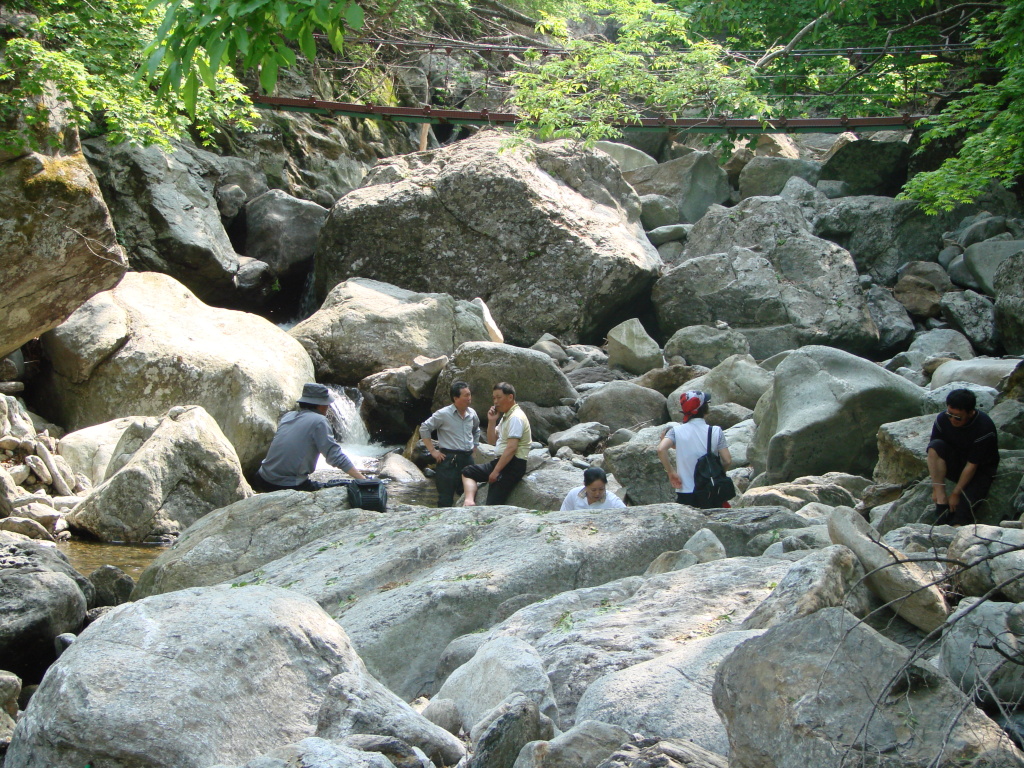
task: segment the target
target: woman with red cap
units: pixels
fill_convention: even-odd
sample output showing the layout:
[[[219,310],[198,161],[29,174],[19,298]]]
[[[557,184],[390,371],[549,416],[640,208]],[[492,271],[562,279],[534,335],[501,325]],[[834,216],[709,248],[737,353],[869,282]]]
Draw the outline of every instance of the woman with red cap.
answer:
[[[686,391],[680,397],[683,423],[670,427],[663,437],[657,449],[659,457],[676,492],[677,502],[700,508],[707,508],[694,498],[694,470],[699,459],[708,451],[710,429],[710,453],[717,453],[725,470],[731,465],[731,457],[723,431],[720,427],[709,427],[703,418],[706,414],[710,398],[706,393],[699,391]],[[675,466],[671,462],[669,451],[672,447],[676,449]]]

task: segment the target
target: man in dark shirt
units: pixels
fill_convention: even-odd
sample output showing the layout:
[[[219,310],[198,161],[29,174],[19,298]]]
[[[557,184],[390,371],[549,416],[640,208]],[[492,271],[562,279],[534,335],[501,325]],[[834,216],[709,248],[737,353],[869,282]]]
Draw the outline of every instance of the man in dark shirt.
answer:
[[[995,425],[986,413],[976,410],[976,397],[970,390],[958,389],[949,393],[946,400],[946,410],[936,416],[927,450],[927,459],[932,486],[932,497],[936,505],[937,524],[965,525],[974,522],[977,505],[987,497],[999,463],[998,443]],[[955,482],[954,490],[947,494],[946,478]]]

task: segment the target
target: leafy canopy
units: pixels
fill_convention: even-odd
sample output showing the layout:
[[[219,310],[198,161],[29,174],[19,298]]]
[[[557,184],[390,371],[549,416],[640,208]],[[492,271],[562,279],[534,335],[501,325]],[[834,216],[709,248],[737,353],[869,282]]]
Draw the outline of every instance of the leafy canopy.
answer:
[[[178,94],[160,94],[135,76],[144,62],[143,52],[155,33],[159,17],[140,0],[24,0],[5,7],[17,23],[4,29],[5,40],[0,41],[0,150],[11,153],[38,147],[45,138],[54,140],[44,129],[61,100],[69,104],[68,119],[73,125],[92,133],[106,133],[111,140],[166,144],[169,138],[186,136],[193,128],[202,140],[208,140],[218,124],[234,124],[247,128],[253,115],[241,85],[227,69],[196,90],[191,111]]]

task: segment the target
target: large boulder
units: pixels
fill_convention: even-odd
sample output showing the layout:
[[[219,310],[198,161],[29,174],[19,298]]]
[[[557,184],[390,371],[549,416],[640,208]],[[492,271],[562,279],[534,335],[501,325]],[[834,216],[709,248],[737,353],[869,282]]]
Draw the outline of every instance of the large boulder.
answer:
[[[134,269],[162,272],[175,278],[205,302],[213,304],[238,304],[239,298],[240,259],[224,227],[215,193],[218,188],[228,184],[235,185],[250,199],[267,190],[266,178],[250,162],[239,158],[218,156],[189,144],[178,144],[169,154],[156,145],[142,147],[129,142],[114,145],[103,139],[90,139],[83,147],[102,188],[120,239],[131,255]]]
[[[814,233],[840,245],[849,251],[860,273],[870,275],[878,284],[891,285],[896,281],[898,268],[911,261],[934,261],[942,246],[942,236],[948,222],[942,217],[927,215],[915,201],[894,199],[887,197],[857,195],[831,201],[814,221]]]
[[[388,159],[374,168],[361,187],[342,198],[332,209],[319,239],[315,270],[316,295],[322,300],[338,282],[357,275],[387,282],[415,291],[442,291],[467,300],[481,295],[511,342],[527,346],[547,331],[568,342],[600,338],[615,318],[650,286],[662,261],[639,225],[640,204],[610,156],[561,142],[526,146],[514,151],[501,151],[502,137],[489,132],[439,150]]]
[[[1024,602],[1024,531],[989,525],[971,525],[959,527],[948,549],[948,557],[965,565],[955,573],[956,584],[963,593],[970,596],[987,597],[996,590],[1013,602]]]
[[[627,441],[607,448],[604,455],[606,470],[613,473],[626,490],[629,501],[634,504],[651,504],[675,501],[675,491],[671,485],[657,454],[657,447],[666,431],[666,425],[647,427],[640,430]]]
[[[857,269],[847,250],[813,235],[799,207],[778,197],[754,197],[733,208],[713,207],[692,229],[683,261],[656,282],[652,298],[662,331],[667,334],[689,325],[710,325],[721,319],[747,337],[752,355],[759,359],[805,344],[823,343],[863,354],[877,349],[879,336],[858,281]]]
[[[432,408],[436,409],[451,403],[450,388],[453,381],[462,380],[468,383],[474,398],[474,407],[480,415],[483,428],[488,424],[486,414],[491,405],[493,386],[500,382],[508,382],[516,388],[516,401],[527,401],[542,407],[563,406],[563,400],[576,400],[577,393],[569,381],[549,356],[536,350],[491,342],[466,342],[457,348],[448,363],[440,373],[434,393]]]
[[[129,450],[133,453],[156,428],[160,420],[156,417],[125,417],[84,428],[67,434],[58,441],[58,451],[74,471],[85,476],[94,487],[104,482],[114,471],[125,463],[121,451]],[[137,444],[122,441],[122,436],[128,430],[139,437]]]
[[[875,195],[893,197],[897,195],[906,181],[911,150],[908,144],[903,142],[854,141],[839,147],[822,166],[820,176],[821,180],[836,180],[845,182],[854,196]]]
[[[328,209],[311,201],[298,199],[279,189],[272,189],[248,201],[245,206],[246,255],[267,263],[277,278],[283,283],[299,283],[300,289],[311,266],[319,233],[328,214]]]
[[[664,355],[666,359],[676,356],[682,356],[690,366],[698,365],[713,368],[731,355],[749,355],[750,348],[749,343],[743,334],[730,328],[720,328],[704,325],[694,325],[678,329],[665,344]]]
[[[692,641],[730,631],[734,622],[738,625],[769,592],[768,584],[781,578],[791,565],[789,561],[772,558],[730,557],[644,578],[637,577],[565,592],[522,608],[484,634],[485,642],[501,637],[515,637],[530,643],[539,654],[550,677],[563,728],[583,718],[575,712],[584,692],[600,678],[626,669],[625,679],[634,666],[681,650]],[[586,715],[628,728],[643,711],[642,704],[627,716],[621,678],[592,699]],[[706,699],[708,678],[703,685],[693,685],[705,695],[691,702],[691,722],[703,738],[699,745],[716,751],[724,745],[719,729],[711,727],[714,717]],[[707,662],[726,653],[728,647],[735,644],[725,639],[704,648]],[[696,672],[701,648],[683,666]],[[638,682],[650,677],[640,672],[632,678]],[[675,730],[653,735],[679,735]],[[685,718],[679,712],[672,726]],[[660,709],[663,714],[669,707],[667,701]],[[613,698],[618,703],[605,708]]]
[[[883,424],[922,414],[925,404],[924,390],[873,363],[829,347],[811,346],[793,352],[776,367],[771,395],[766,394],[766,407],[759,417],[755,440],[747,454],[756,468],[765,470],[768,483],[792,479],[799,476],[839,471],[868,476],[872,473],[878,454],[876,438],[878,428]]]
[[[1002,389],[1004,383],[1020,363],[1020,359],[1006,358],[975,357],[969,360],[951,360],[940,365],[934,370],[929,387],[934,390],[954,382],[978,385],[995,389]]]
[[[654,390],[626,381],[617,381],[605,384],[587,395],[580,407],[577,415],[582,422],[598,422],[605,425],[613,432],[621,428],[636,430],[643,427],[662,424],[668,421],[668,413],[665,396]]]
[[[1024,240],[994,240],[974,244],[964,250],[964,263],[970,273],[978,283],[984,293],[990,296],[996,295],[995,279],[1001,264],[1008,259],[1024,250]]]
[[[336,286],[316,313],[292,328],[289,333],[303,345],[313,361],[318,379],[353,385],[365,377],[387,369],[411,364],[420,355],[433,358],[451,354],[463,342],[489,340],[481,308],[475,304],[438,293],[416,293],[384,283],[362,278],[352,278]]]
[[[692,152],[683,157],[625,172],[623,176],[640,195],[658,194],[669,198],[676,202],[681,222],[695,223],[705,214],[710,206],[727,202],[730,197],[730,188],[726,171],[718,165],[714,155],[706,152]]]
[[[115,238],[114,227],[94,176],[81,152],[53,156],[30,154],[6,163],[0,178],[0,188],[5,210],[0,225],[0,249],[5,254],[0,263],[0,314],[5,318],[0,327],[0,359],[26,342],[57,326],[90,297],[117,284],[127,269],[125,254]]]
[[[233,447],[207,412],[199,406],[174,407],[160,421],[152,433],[121,467],[77,505],[67,518],[69,526],[104,541],[164,541],[175,536],[209,512],[229,505],[252,494]],[[115,447],[114,455],[123,453]]]
[[[646,331],[638,319],[632,318],[610,329],[607,336],[608,366],[620,367],[631,373],[640,375],[657,368],[661,368],[664,362],[661,349],[657,343]]]
[[[44,347],[53,367],[45,385],[50,410],[46,415],[73,431],[132,414],[157,417],[176,405],[201,405],[216,421],[234,447],[245,470],[253,470],[264,457],[281,415],[293,406],[305,382],[313,380],[313,366],[301,345],[272,323],[251,314],[207,307],[176,280],[157,273],[129,273],[114,290],[95,295],[63,324],[43,337]]]
[[[928,474],[927,459],[927,447],[935,419],[934,415],[927,414],[881,425],[878,430],[878,460],[873,473],[873,478],[877,483],[900,484],[916,480]]]
[[[33,541],[19,534],[0,531],[0,653],[3,659],[3,668],[32,683],[37,682],[56,657],[54,639],[63,633],[79,631],[94,593],[91,583],[76,571],[64,555],[53,546]]]
[[[950,325],[964,334],[971,342],[973,347],[987,354],[995,354],[1001,347],[997,330],[995,306],[989,299],[971,290],[949,292],[943,295],[941,301],[942,315]]]
[[[709,521],[701,513],[674,505],[639,508],[537,513],[512,507],[480,507],[439,510],[394,505],[386,516],[339,518],[331,531],[240,576],[227,576],[233,561],[245,555],[255,538],[272,535],[283,527],[268,523],[268,511],[250,523],[238,509],[232,513],[232,526],[241,530],[195,541],[187,532],[181,539],[190,543],[179,555],[172,549],[158,567],[177,571],[173,579],[143,574],[138,587],[180,588],[229,579],[234,584],[268,583],[314,598],[341,623],[371,671],[392,690],[407,699],[436,690],[434,681],[440,655],[453,638],[489,627],[506,615],[508,602],[533,594],[539,599],[574,587],[591,586],[642,573],[661,552],[676,550]],[[736,515],[744,524],[723,523],[714,530],[730,551],[740,551],[748,539],[773,527],[792,525],[777,515],[758,515],[746,510]],[[288,491],[284,493],[297,502],[303,493]],[[223,509],[197,524],[224,514]],[[189,562],[175,565],[176,560],[187,557]]]
[[[968,696],[988,704],[1014,708],[1024,694],[1024,668],[1015,663],[1008,663],[1007,656],[1014,659],[1019,655],[1024,626],[1022,622],[1024,607],[1018,603],[999,602],[979,597],[965,597],[947,621],[942,637],[940,658],[943,670]]]
[[[675,420],[681,420],[680,395],[689,390],[701,390],[711,395],[711,403],[715,405],[734,403],[753,410],[761,396],[771,387],[773,374],[757,365],[753,357],[747,354],[736,354],[725,359],[705,375],[685,383],[668,396],[669,415]]]
[[[417,721],[429,740],[416,744],[429,753],[442,753],[445,763],[455,763],[463,751],[455,738],[419,717],[369,675],[343,630],[315,602],[292,591],[260,586],[238,589],[227,586],[185,590],[121,606],[91,626],[60,658],[35,694],[35,702],[20,722],[7,756],[7,766],[111,764],[155,768],[203,768],[217,763],[239,764],[279,746],[328,731],[328,738],[363,732],[382,734],[404,722]],[[350,722],[354,712],[374,714],[373,721],[360,728],[338,728],[347,711]],[[146,727],[138,728],[140,712],[146,715]]]
[[[1009,354],[1024,354],[1024,249],[1008,256],[998,267],[993,278],[993,286],[996,298],[995,302],[996,324],[1001,341]]]
[[[743,167],[738,179],[740,195],[744,199],[754,196],[768,196],[779,195],[785,187],[790,178],[796,176],[805,180],[813,187],[819,181],[821,167],[819,163],[794,158],[762,156],[754,158]]]
[[[714,702],[727,728],[732,768],[808,768],[838,768],[849,763],[852,755],[870,757],[870,764],[879,768],[916,768],[958,764],[1015,767],[1024,766],[1024,757],[1002,730],[960,692],[949,679],[839,607],[826,608],[804,618],[774,628],[738,647],[719,667],[713,691]]]
[[[733,631],[714,634],[697,631],[692,633],[679,648],[597,678],[585,690],[576,708],[576,721],[598,720],[623,727],[632,732],[659,739],[672,738],[687,739],[700,747],[721,755],[728,755],[728,741],[725,728],[713,705],[711,694],[718,665],[740,644],[759,635],[760,631]]]
[[[890,290],[884,287],[876,285],[868,289],[865,293],[869,311],[879,331],[879,353],[883,355],[890,354],[905,348],[913,337],[915,330],[914,324],[905,307],[895,298]]]

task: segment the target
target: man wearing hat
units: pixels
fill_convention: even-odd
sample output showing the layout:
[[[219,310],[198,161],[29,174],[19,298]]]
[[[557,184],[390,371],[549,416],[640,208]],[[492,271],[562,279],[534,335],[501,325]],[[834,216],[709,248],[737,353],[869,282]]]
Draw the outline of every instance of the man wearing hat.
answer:
[[[686,391],[680,397],[683,423],[669,428],[664,435],[657,450],[660,459],[672,485],[676,490],[677,502],[700,508],[702,505],[694,497],[694,472],[698,461],[708,450],[710,428],[710,452],[717,453],[725,470],[732,462],[723,431],[720,427],[709,427],[703,418],[707,413],[710,397],[702,391]],[[675,467],[670,463],[669,450],[674,447],[676,451]]]
[[[354,478],[366,479],[343,452],[334,437],[326,416],[330,402],[329,390],[324,384],[306,383],[298,401],[298,409],[287,413],[280,420],[277,431],[266,456],[257,472],[253,487],[262,492],[282,490],[316,491],[323,487],[322,483],[310,480],[308,476],[315,469],[318,457],[321,453],[330,465],[346,472]]]

